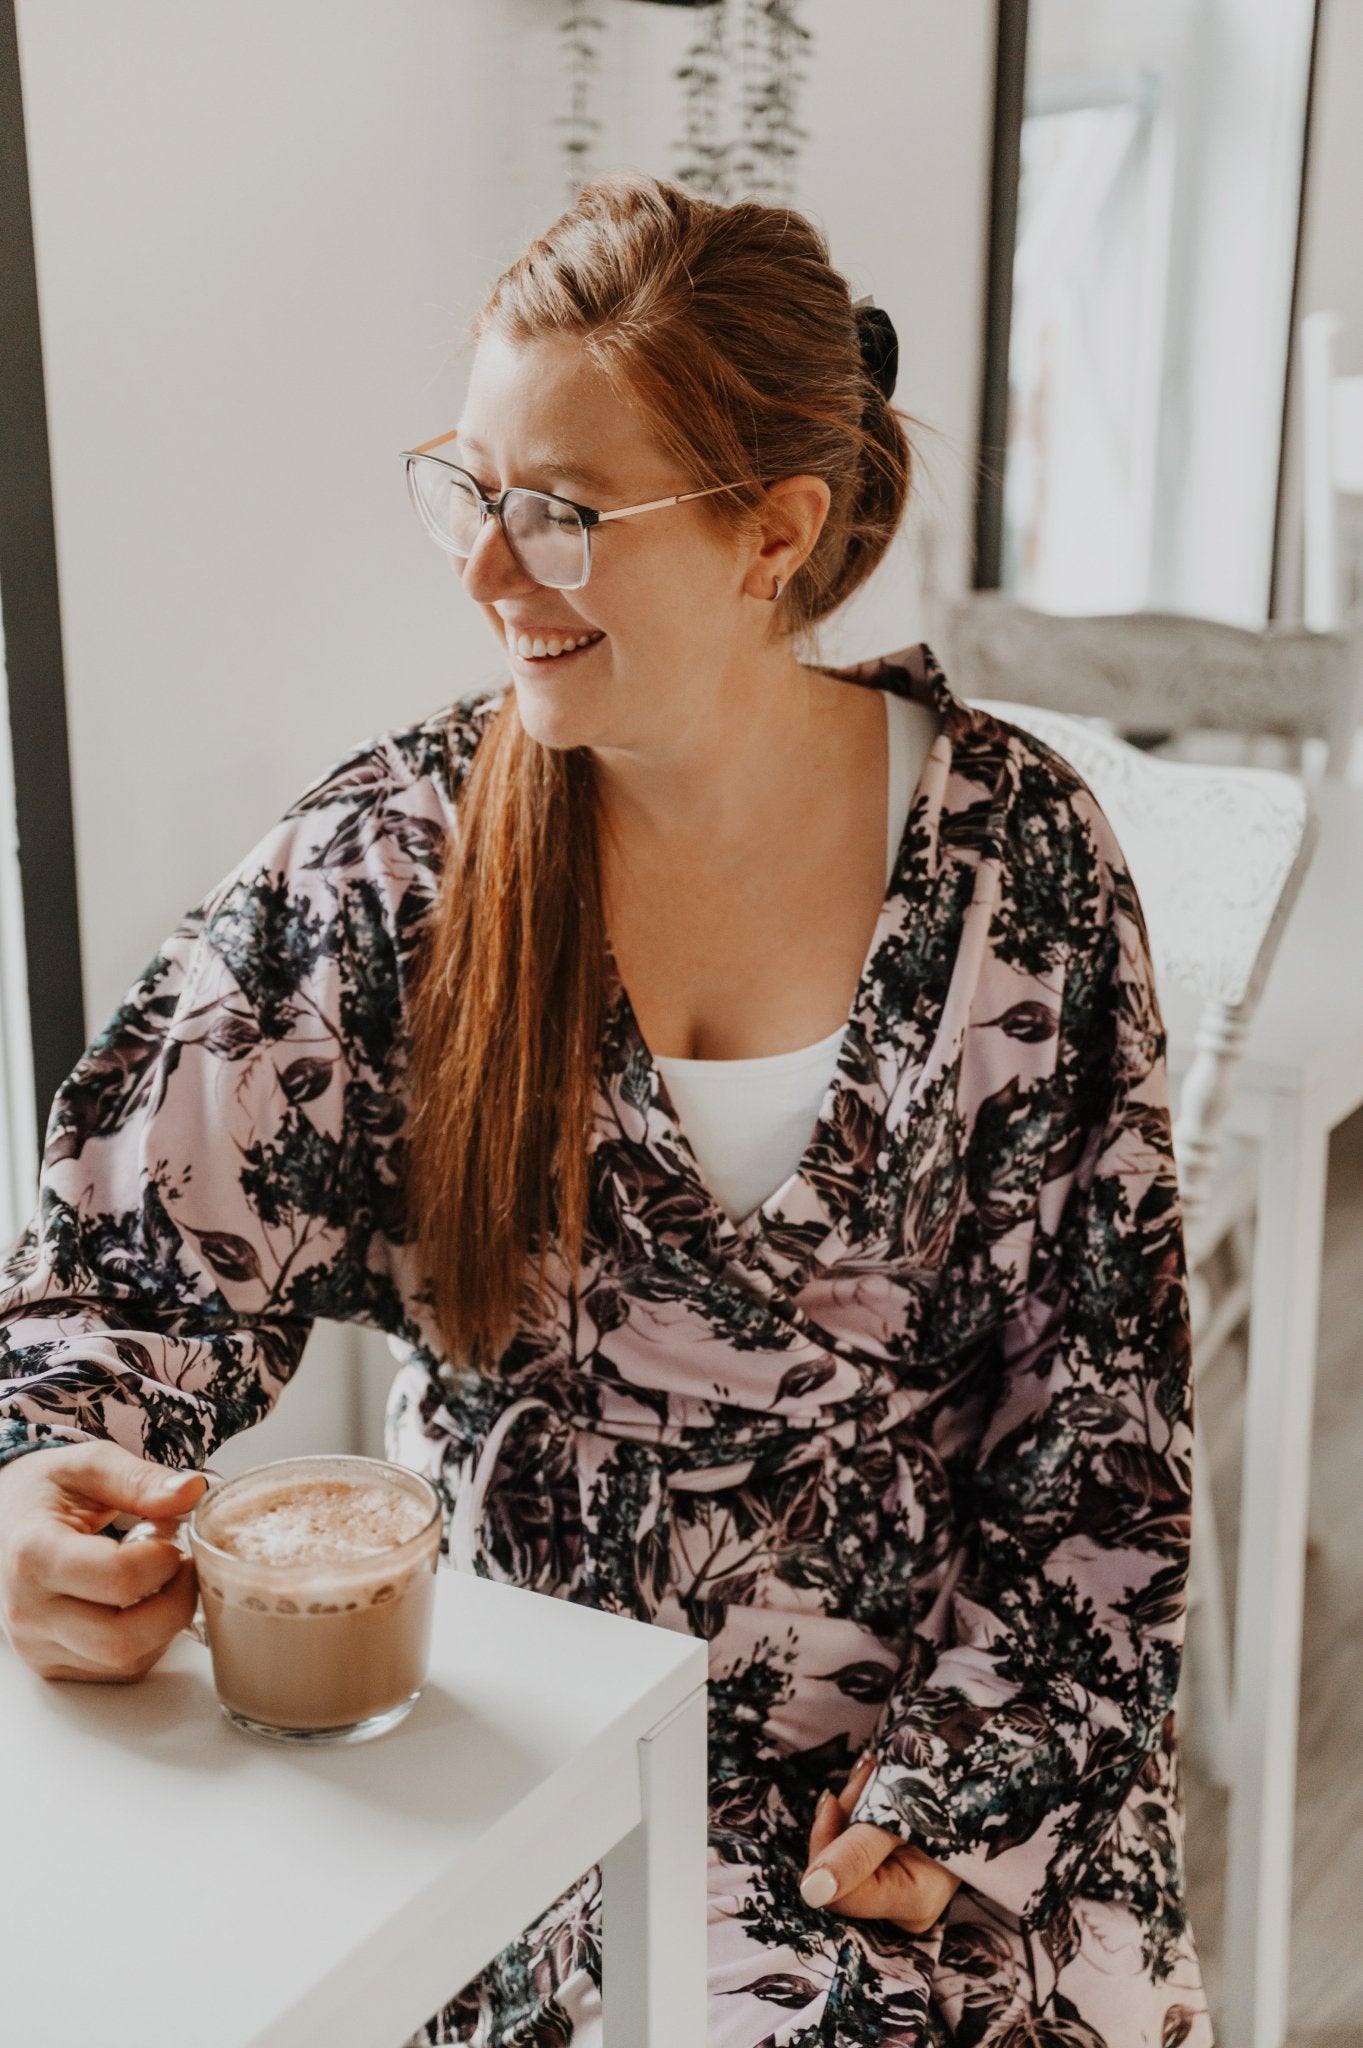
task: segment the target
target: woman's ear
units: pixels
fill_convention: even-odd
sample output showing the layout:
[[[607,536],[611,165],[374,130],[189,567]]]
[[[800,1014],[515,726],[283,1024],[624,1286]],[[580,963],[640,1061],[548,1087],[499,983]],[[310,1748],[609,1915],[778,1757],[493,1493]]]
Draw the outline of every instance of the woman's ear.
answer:
[[[831,504],[831,492],[824,479],[811,475],[799,475],[783,479],[768,487],[757,510],[759,533],[743,588],[748,594],[769,601],[775,583],[785,586],[816,546]]]

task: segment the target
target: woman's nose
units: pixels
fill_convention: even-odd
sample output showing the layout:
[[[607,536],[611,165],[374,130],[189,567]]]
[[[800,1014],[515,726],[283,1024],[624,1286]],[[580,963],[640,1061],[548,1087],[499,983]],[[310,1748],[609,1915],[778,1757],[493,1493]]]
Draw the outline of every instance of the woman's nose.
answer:
[[[539,587],[517,562],[495,516],[485,518],[471,550],[462,565],[462,580],[465,590],[477,603],[488,604],[503,596],[522,593]]]

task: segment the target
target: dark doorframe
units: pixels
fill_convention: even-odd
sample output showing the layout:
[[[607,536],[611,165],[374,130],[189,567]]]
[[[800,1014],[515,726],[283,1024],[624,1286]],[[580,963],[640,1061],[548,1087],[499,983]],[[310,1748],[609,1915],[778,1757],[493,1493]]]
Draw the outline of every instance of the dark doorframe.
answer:
[[[1288,345],[1279,444],[1279,459],[1267,617],[1271,620],[1278,618],[1281,598],[1279,569],[1286,501],[1288,434],[1292,391],[1298,363],[1298,331],[1303,249],[1310,180],[1310,156],[1321,34],[1322,0],[1315,0],[1304,119],[1296,244],[1290,296]]]
[[[76,870],[57,567],[37,286],[14,0],[4,0],[0,10],[0,363],[0,575],[37,1119],[36,1144],[40,1146],[49,1105],[59,1083],[74,1065],[85,1043]]]
[[[998,589],[1002,566],[1004,471],[1007,440],[1009,347],[1022,127],[1025,94],[1028,0],[998,0],[984,351],[977,477],[974,588]]]

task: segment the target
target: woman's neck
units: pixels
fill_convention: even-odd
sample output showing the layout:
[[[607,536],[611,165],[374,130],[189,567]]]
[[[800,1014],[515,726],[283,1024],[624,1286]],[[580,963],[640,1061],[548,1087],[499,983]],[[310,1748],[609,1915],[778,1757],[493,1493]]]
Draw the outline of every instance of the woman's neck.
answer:
[[[726,676],[650,749],[593,749],[604,833],[609,841],[644,855],[665,850],[671,858],[698,860],[711,867],[743,859],[754,838],[763,836],[773,817],[787,818],[844,759],[849,737],[859,746],[860,720],[849,734],[849,699],[868,695],[798,662],[787,646],[773,660],[749,665],[741,676]]]

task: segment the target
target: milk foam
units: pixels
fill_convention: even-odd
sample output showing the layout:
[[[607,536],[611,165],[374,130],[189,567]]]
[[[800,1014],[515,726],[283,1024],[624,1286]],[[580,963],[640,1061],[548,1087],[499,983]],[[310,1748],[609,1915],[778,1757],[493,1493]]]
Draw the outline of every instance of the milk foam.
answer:
[[[297,1478],[237,1494],[208,1518],[204,1533],[210,1543],[238,1558],[277,1567],[342,1564],[383,1553],[409,1541],[423,1529],[429,1516],[423,1503],[397,1486],[319,1477]]]

